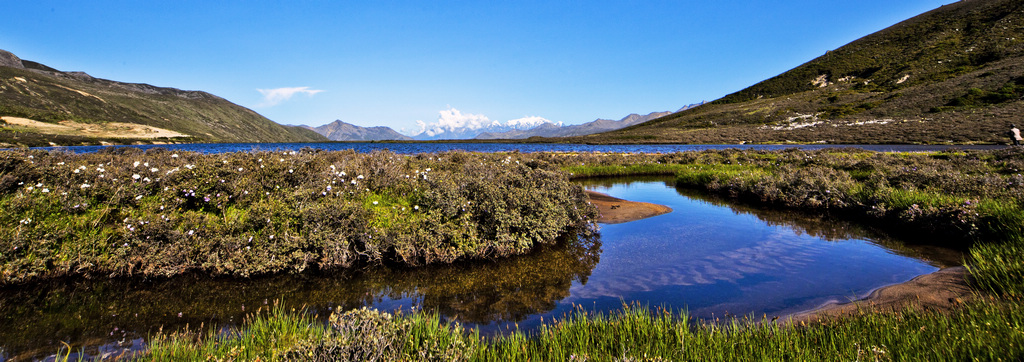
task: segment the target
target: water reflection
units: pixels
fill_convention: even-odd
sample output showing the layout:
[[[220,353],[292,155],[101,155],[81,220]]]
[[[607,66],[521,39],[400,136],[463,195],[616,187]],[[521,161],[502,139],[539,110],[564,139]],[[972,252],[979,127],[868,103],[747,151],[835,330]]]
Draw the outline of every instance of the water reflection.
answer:
[[[0,345],[3,349],[0,359],[16,357],[40,357],[53,354],[62,346],[60,341],[70,341],[76,346],[93,346],[85,352],[93,356],[123,348],[139,348],[146,337],[157,330],[172,331],[191,326],[230,326],[241,322],[246,315],[280,300],[288,308],[303,308],[322,317],[328,316],[335,307],[350,309],[368,305],[387,310],[421,308],[436,310],[448,318],[464,322],[485,324],[494,321],[515,321],[552,310],[558,301],[568,296],[572,283],[586,283],[592,269],[599,262],[600,244],[595,240],[576,240],[554,247],[545,247],[530,254],[497,262],[478,262],[411,269],[378,267],[359,272],[324,273],[317,275],[284,275],[250,279],[208,278],[193,276],[151,281],[124,280],[102,281],[78,280],[56,282],[0,291]]]
[[[633,222],[602,226],[601,240],[576,240],[516,258],[413,269],[378,267],[358,272],[288,275],[247,279],[217,279],[189,276],[165,280],[72,280],[0,290],[0,360],[32,358],[54,354],[64,340],[94,356],[142,346],[148,335],[161,329],[166,332],[188,327],[238,325],[245,315],[280,300],[288,307],[303,308],[324,318],[336,307],[347,309],[368,305],[384,310],[422,308],[436,310],[447,318],[478,327],[486,334],[510,328],[529,329],[580,306],[597,311],[616,310],[625,302],[690,310],[691,315],[706,318],[726,313],[782,315],[812,308],[831,301],[858,298],[883,285],[901,282],[959,261],[954,252],[941,253],[912,247],[865,226],[814,215],[767,210],[730,204],[715,198],[675,188],[669,179],[662,178],[586,180],[584,186],[619,198],[669,205],[674,212]]]
[[[354,150],[358,152],[371,152],[377,150],[388,150],[401,154],[431,153],[458,150],[473,152],[522,152],[526,153],[539,152],[596,152],[619,153],[666,153],[692,151],[734,149],[773,150],[796,149],[813,150],[840,147],[850,147],[879,152],[904,152],[943,151],[951,148],[977,150],[999,149],[1005,147],[1000,145],[840,145],[815,144],[795,145],[726,144],[720,145],[696,144],[615,144],[605,145],[550,143],[459,142],[337,142],[315,143],[207,143],[148,145],[38,147],[34,149],[69,151],[77,153],[95,152],[108,147],[132,147],[141,149],[162,148],[173,150],[207,153],[246,152],[257,150],[269,150],[296,151],[306,147],[333,151],[340,150]]]

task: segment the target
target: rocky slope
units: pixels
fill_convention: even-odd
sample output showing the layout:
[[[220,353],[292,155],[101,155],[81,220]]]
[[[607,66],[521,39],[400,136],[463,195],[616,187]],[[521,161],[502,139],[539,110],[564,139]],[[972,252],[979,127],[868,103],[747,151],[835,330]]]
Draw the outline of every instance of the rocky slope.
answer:
[[[12,53],[0,49],[0,115],[12,119],[25,119],[64,127],[61,132],[49,131],[60,127],[33,127],[6,121],[0,125],[0,144],[32,146],[55,144],[94,144],[100,142],[122,143],[141,142],[298,142],[322,141],[327,139],[312,131],[298,127],[282,126],[248,109],[206,92],[186,91],[143,84],[125,83],[92,77],[82,72],[62,72],[39,63],[20,59]],[[155,129],[172,131],[182,136],[150,138],[128,131],[121,133],[109,133],[120,128]],[[102,136],[84,130],[91,128],[80,125],[92,125],[103,130]]]
[[[577,142],[608,143],[656,142],[661,143],[786,143],[936,143],[940,144],[1005,143],[1010,123],[1023,123],[1024,105],[1024,2],[1009,0],[965,0],[941,7],[850,43],[784,73],[700,107],[683,111],[642,124],[615,131],[571,139]]]

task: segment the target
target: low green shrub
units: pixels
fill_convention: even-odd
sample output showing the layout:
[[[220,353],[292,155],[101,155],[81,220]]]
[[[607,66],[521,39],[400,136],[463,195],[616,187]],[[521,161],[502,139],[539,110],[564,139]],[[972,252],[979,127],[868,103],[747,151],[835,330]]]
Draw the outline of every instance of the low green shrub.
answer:
[[[419,265],[467,259],[499,258],[528,252],[538,245],[555,243],[561,235],[593,234],[596,211],[588,202],[582,188],[557,171],[528,166],[519,155],[475,154],[456,152],[408,156],[385,152],[359,154],[351,151],[329,152],[307,149],[301,151],[212,154],[119,148],[90,154],[32,151],[0,151],[0,223],[11,226],[0,229],[0,284],[69,275],[100,276],[172,276],[189,272],[243,276],[321,268],[346,268],[368,263],[393,263]]]

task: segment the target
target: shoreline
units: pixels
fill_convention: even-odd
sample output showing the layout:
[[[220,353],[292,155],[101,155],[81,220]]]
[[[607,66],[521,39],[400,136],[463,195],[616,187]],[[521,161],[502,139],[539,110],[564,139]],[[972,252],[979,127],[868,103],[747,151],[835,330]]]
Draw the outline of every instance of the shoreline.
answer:
[[[968,272],[965,266],[955,266],[941,269],[931,273],[918,276],[908,281],[881,287],[874,290],[865,297],[854,301],[839,303],[828,303],[813,309],[784,316],[785,323],[802,323],[822,322],[867,313],[890,312],[898,312],[908,307],[918,310],[946,312],[976,297],[977,293],[967,282]]]
[[[630,201],[618,198],[602,193],[589,190],[585,190],[588,196],[592,205],[598,208],[599,214],[598,223],[613,224],[629,222],[669,213],[673,210],[667,206],[650,203]]]
[[[969,286],[967,279],[969,275],[965,266],[955,266],[942,268],[934,272],[917,276],[905,282],[887,285],[874,289],[863,298],[846,302],[828,302],[815,308],[781,316],[785,323],[810,323],[867,313],[890,312],[897,312],[909,307],[917,310],[948,311],[976,297],[976,291]],[[671,212],[672,209],[662,205],[624,200],[603,193],[587,190],[591,203],[599,209],[600,215],[598,222],[610,224],[630,222]]]

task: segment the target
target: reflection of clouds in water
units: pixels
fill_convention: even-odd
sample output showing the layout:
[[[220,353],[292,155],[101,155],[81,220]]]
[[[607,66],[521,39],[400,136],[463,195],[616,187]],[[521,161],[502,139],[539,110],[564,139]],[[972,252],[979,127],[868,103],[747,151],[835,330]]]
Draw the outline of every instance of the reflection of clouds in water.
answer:
[[[798,269],[810,263],[828,245],[797,235],[787,235],[783,232],[759,242],[755,245],[732,250],[724,251],[695,260],[675,262],[671,260],[663,260],[661,265],[652,265],[648,267],[620,268],[620,275],[591,280],[587,285],[574,284],[572,292],[573,299],[592,299],[601,297],[624,298],[630,293],[651,291],[667,286],[687,286],[701,284],[711,284],[724,281],[734,283],[747,276],[758,274],[779,274]],[[686,259],[685,250],[678,250],[677,259]]]

